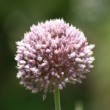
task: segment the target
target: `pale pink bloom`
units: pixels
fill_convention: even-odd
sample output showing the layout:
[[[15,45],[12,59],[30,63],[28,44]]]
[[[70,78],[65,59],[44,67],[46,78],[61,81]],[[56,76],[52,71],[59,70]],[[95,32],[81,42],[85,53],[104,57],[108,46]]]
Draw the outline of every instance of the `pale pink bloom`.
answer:
[[[66,86],[66,83],[70,83],[81,82],[81,79],[85,78],[85,73],[89,72],[91,67],[93,67],[92,63],[94,60],[92,49],[94,48],[94,45],[89,45],[87,41],[87,39],[81,31],[75,27],[67,23],[62,19],[56,19],[48,21],[47,21],[43,23],[39,23],[38,25],[33,25],[28,33],[25,34],[23,39],[22,40],[17,42],[17,53],[15,59],[17,61],[17,65],[18,71],[17,76],[20,80],[20,84],[24,85],[25,87],[35,93],[42,90],[43,90],[45,94],[47,91],[54,91],[56,87],[57,88],[62,89]]]

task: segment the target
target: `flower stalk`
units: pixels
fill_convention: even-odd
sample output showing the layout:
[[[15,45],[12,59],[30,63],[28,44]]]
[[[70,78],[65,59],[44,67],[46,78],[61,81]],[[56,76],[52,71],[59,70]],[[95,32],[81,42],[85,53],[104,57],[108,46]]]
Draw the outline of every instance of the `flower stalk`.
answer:
[[[55,110],[61,110],[60,95],[60,90],[57,88],[54,92],[54,98],[55,106]]]

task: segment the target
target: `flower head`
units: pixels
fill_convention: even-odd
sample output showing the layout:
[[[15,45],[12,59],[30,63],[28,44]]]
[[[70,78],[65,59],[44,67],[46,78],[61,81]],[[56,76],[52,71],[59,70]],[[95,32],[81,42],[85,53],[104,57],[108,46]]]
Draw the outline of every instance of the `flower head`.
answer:
[[[29,32],[25,34],[23,39],[22,40],[17,42],[17,53],[15,59],[17,61],[17,65],[18,71],[17,76],[20,80],[20,84],[24,85],[25,87],[35,93],[39,91],[44,90],[45,94],[48,91],[53,91],[57,88],[62,89],[66,86],[66,83],[70,83],[81,82],[81,79],[85,78],[85,73],[89,72],[92,67],[92,63],[94,59],[92,56],[93,53],[92,50],[94,47],[94,45],[89,45],[83,33],[78,29],[77,29],[73,26],[68,24],[62,19],[56,19],[48,21],[44,23],[39,23],[38,25],[34,25],[30,28],[30,32]]]

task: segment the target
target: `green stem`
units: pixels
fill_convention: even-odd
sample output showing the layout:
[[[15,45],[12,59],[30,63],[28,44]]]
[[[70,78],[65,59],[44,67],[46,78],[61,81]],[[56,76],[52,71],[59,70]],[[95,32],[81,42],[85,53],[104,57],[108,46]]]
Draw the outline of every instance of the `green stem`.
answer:
[[[55,106],[55,110],[61,110],[60,97],[60,90],[58,89],[57,88],[54,92],[54,96]]]

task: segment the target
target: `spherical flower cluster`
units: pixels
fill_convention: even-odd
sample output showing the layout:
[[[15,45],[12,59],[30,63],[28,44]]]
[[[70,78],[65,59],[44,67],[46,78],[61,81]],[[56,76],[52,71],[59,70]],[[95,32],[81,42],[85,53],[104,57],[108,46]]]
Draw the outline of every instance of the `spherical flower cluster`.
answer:
[[[85,79],[85,73],[89,72],[91,67],[93,67],[92,63],[94,60],[92,49],[94,48],[94,45],[89,45],[84,35],[80,30],[75,28],[74,26],[70,25],[67,23],[62,19],[56,19],[48,21],[47,21],[43,23],[38,23],[38,25],[34,25],[31,27],[29,32],[25,34],[23,39],[22,40],[17,42],[17,53],[15,59],[17,61],[17,65],[18,71],[17,76],[20,80],[20,84],[24,85],[25,87],[35,93],[42,90],[43,90],[45,94],[47,91],[54,91],[56,88],[63,89],[66,85],[68,83],[82,82],[81,81],[84,77]]]

